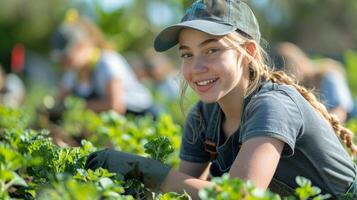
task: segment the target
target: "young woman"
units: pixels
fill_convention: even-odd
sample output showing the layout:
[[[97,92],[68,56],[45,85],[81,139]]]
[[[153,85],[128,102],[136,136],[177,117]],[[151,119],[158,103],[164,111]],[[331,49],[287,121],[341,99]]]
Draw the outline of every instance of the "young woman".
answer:
[[[192,5],[180,23],[167,28],[160,33],[155,41],[155,50],[164,51],[179,43],[179,51],[182,58],[182,73],[189,86],[199,95],[201,101],[196,104],[189,114],[184,130],[180,155],[181,161],[178,171],[154,161],[134,155],[107,149],[91,154],[85,167],[94,169],[100,167],[132,177],[136,173],[149,188],[165,191],[187,191],[194,199],[198,198],[198,189],[212,185],[207,176],[208,170],[212,176],[218,176],[228,172],[230,176],[252,181],[258,188],[271,190],[282,195],[292,195],[296,186],[295,177],[302,176],[311,180],[314,185],[320,187],[323,193],[329,193],[335,198],[347,193],[356,193],[356,167],[348,154],[340,142],[338,136],[353,154],[357,152],[352,142],[352,133],[340,125],[336,118],[328,113],[323,105],[317,101],[314,95],[296,83],[283,72],[271,72],[264,60],[264,53],[259,46],[260,32],[255,16],[246,4],[237,0],[207,1],[199,0]],[[134,168],[140,172],[133,173]]]

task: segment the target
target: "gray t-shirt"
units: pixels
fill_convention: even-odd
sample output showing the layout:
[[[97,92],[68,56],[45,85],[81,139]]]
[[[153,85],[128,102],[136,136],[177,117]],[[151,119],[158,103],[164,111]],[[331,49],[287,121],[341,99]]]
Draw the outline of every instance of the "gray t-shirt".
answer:
[[[329,123],[306,101],[294,87],[268,82],[265,83],[251,95],[244,100],[244,107],[241,125],[237,131],[230,137],[226,139],[222,133],[221,122],[223,115],[217,103],[207,104],[200,102],[191,110],[185,126],[180,153],[180,159],[191,162],[202,163],[210,161],[210,154],[205,150],[203,141],[205,140],[208,132],[215,132],[217,147],[217,156],[213,159],[210,171],[213,176],[219,176],[226,172],[228,172],[239,151],[240,145],[251,138],[262,136],[270,137],[278,139],[284,142],[285,144],[277,169],[274,175],[274,179],[278,180],[293,188],[297,186],[295,179],[296,176],[302,176],[311,180],[313,185],[320,187],[323,193],[329,193],[333,195],[339,195],[346,192],[355,177],[355,167],[351,159],[340,142]]]
[[[73,70],[67,71],[64,75],[62,81],[62,87],[66,89],[72,91],[76,91],[77,96],[84,98],[94,93],[98,98],[104,97],[106,94],[106,87],[109,81],[117,79],[121,81],[121,84],[123,92],[123,98],[128,110],[139,112],[147,109],[151,107],[153,103],[151,94],[149,90],[145,86],[140,83],[130,66],[123,57],[119,54],[113,51],[109,50],[105,50],[101,52],[100,58],[94,69],[91,83],[82,83],[78,82],[77,77],[77,72]]]

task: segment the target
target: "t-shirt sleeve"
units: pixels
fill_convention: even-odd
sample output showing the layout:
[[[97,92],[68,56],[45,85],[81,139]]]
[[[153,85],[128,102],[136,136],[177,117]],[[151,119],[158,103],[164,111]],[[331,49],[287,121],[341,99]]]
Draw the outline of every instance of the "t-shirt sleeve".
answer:
[[[274,138],[282,141],[285,143],[282,156],[293,156],[296,141],[302,128],[303,121],[300,109],[292,99],[284,91],[271,91],[252,98],[251,102],[247,106],[245,113],[245,121],[242,125],[241,140],[243,143],[251,138],[265,136]]]
[[[321,87],[321,98],[328,110],[333,109],[340,106],[344,108],[347,112],[350,112],[353,108],[353,102],[351,94],[347,85],[346,81],[340,73],[328,73],[322,78],[320,89]]]
[[[188,116],[188,118],[185,124],[181,143],[180,154],[180,159],[191,162],[200,163],[204,163],[209,161],[210,157],[209,153],[204,150],[204,143],[202,138],[202,134],[204,130],[204,123],[203,118],[197,106],[197,104],[190,112]]]
[[[126,74],[123,72],[126,67],[125,65],[127,64],[123,57],[119,56],[121,55],[116,55],[113,53],[107,53],[104,57],[99,64],[100,65],[101,65],[99,69],[101,70],[101,74],[105,75],[104,76],[103,79],[107,81],[115,80],[116,79],[118,80],[122,80],[122,74]]]

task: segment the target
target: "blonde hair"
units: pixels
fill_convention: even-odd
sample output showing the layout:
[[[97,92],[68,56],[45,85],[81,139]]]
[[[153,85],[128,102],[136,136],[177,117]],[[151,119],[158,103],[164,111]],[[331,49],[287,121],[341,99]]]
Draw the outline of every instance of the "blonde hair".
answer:
[[[66,16],[66,19],[62,25],[65,26],[71,27],[73,29],[78,29],[84,33],[84,37],[82,39],[84,38],[92,43],[96,48],[103,49],[111,49],[113,48],[111,44],[106,40],[103,33],[99,27],[93,22],[87,18],[83,16],[76,15],[72,14],[75,15],[70,17]]]
[[[253,40],[243,36],[239,32],[235,32],[226,36],[228,40],[232,42],[237,49],[241,53],[245,56],[250,60],[249,69],[250,73],[249,82],[250,82],[249,86],[245,92],[245,96],[247,96],[253,92],[260,84],[263,81],[269,80],[275,83],[290,85],[294,87],[310,104],[317,111],[329,122],[337,136],[338,136],[351,152],[354,157],[357,153],[357,146],[353,142],[353,132],[343,126],[335,115],[329,113],[326,108],[322,103],[318,101],[315,95],[311,91],[300,85],[291,77],[282,71],[273,71],[273,69],[269,68],[267,64],[269,63],[269,58],[266,52]],[[258,48],[257,54],[253,57],[246,52],[241,45],[247,42],[254,42]]]

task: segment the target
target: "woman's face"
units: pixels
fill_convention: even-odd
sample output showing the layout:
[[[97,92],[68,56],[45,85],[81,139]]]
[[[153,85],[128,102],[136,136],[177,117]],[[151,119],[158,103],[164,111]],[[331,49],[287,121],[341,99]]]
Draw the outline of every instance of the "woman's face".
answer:
[[[179,50],[182,61],[182,65],[181,67],[183,75],[185,79],[193,90],[198,94],[203,102],[209,103],[216,102],[223,99],[225,97],[230,96],[233,98],[238,94],[244,92],[239,88],[243,74],[243,68],[241,64],[241,54],[225,40],[221,37],[214,36],[192,29],[183,29],[179,36]]]
[[[89,59],[90,54],[90,50],[91,50],[89,45],[83,42],[78,42],[69,50],[64,58],[63,63],[65,66],[75,70],[79,70],[81,69],[88,64],[90,57]]]

